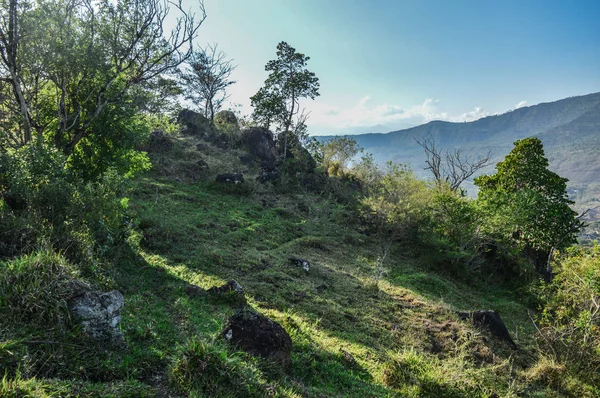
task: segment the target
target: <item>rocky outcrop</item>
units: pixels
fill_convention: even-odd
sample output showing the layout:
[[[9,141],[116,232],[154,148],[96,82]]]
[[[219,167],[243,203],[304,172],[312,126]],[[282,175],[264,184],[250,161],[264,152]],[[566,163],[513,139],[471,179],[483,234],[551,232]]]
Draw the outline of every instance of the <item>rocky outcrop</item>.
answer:
[[[273,133],[267,129],[262,127],[252,127],[243,131],[241,135],[241,140],[243,145],[248,151],[252,155],[257,159],[263,169],[270,171],[275,170],[276,156],[276,151]]]
[[[204,137],[212,133],[213,127],[211,122],[206,117],[199,113],[188,109],[184,109],[179,113],[177,121],[181,126],[181,131],[183,134]]]
[[[71,299],[70,304],[70,310],[74,316],[74,318],[81,326],[83,331],[96,340],[111,340],[114,342],[123,342],[123,337],[118,327],[121,320],[120,310],[124,305],[124,297],[118,290],[105,293],[96,291],[87,291]]]
[[[292,344],[291,338],[282,326],[276,322],[258,313],[248,310],[241,310],[229,318],[225,327],[221,333],[221,337],[232,344],[254,356],[258,356],[279,365],[284,370],[289,369]]]

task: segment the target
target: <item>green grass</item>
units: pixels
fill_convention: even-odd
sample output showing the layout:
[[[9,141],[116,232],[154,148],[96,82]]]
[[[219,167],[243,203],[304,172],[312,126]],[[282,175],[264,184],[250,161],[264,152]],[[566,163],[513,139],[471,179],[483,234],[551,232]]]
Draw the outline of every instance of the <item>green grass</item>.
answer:
[[[381,249],[377,240],[362,233],[346,216],[348,210],[319,194],[257,185],[250,180],[245,187],[223,187],[211,181],[224,164],[237,165],[235,156],[212,149],[201,155],[212,168],[193,178],[176,174],[198,160],[194,138],[178,139],[174,151],[152,156],[156,169],[132,183],[129,205],[139,234],[130,238],[130,246],[117,252],[109,273],[126,298],[121,326],[127,346],[111,348],[82,342],[77,330],[65,329],[66,337],[52,336],[62,344],[31,344],[38,336],[23,323],[10,330],[0,328],[0,362],[7,370],[0,395],[19,390],[34,396],[199,396],[370,397],[496,397],[581,395],[594,396],[574,384],[558,388],[541,383],[554,367],[535,368],[537,349],[533,339],[535,331],[519,294],[480,280],[472,285],[431,270],[415,248],[398,246],[388,258],[385,275],[377,281],[375,265]],[[249,306],[279,322],[293,338],[292,365],[288,374],[277,372],[267,363],[225,346],[218,338],[228,315],[232,315],[241,304],[209,296],[189,297],[184,290],[189,283],[208,288],[232,279],[237,280],[244,288]],[[498,309],[520,349],[516,351],[457,317],[454,310]],[[311,267],[309,273],[287,261],[290,255],[309,259]]]

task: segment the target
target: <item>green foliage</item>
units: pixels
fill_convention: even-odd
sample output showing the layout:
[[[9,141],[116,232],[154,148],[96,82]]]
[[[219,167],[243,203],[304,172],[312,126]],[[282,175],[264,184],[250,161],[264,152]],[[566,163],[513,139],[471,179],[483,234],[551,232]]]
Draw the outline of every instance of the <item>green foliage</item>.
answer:
[[[223,343],[208,343],[198,339],[191,339],[183,348],[180,354],[170,368],[170,376],[173,384],[181,391],[195,396],[230,397],[240,396],[251,397],[261,397],[265,395],[264,381],[262,378],[262,374],[250,357],[243,353],[230,352]]]
[[[434,189],[427,211],[428,222],[421,232],[422,239],[440,251],[444,262],[449,262],[452,266],[454,271],[459,271],[464,273],[474,271],[486,265],[483,256],[485,239],[480,230],[482,216],[476,202],[445,185],[437,185]]]
[[[280,42],[277,47],[277,59],[268,61],[265,67],[266,71],[270,72],[264,84],[255,95],[250,98],[254,108],[253,117],[256,122],[268,129],[273,122],[278,125],[277,130],[283,132],[278,139],[283,161],[287,160],[289,150],[307,134],[305,121],[307,116],[302,112],[294,124],[294,118],[299,112],[299,100],[304,97],[313,99],[319,96],[319,85],[318,78],[306,68],[309,57],[297,52],[294,48],[285,42]]]
[[[34,253],[10,260],[0,262],[0,316],[4,327],[14,328],[18,326],[30,328],[44,328],[49,335],[52,329],[65,330],[71,323],[67,302],[74,292],[75,286],[73,282],[78,273],[63,257],[47,252],[34,252]]]
[[[238,141],[241,139],[241,130],[236,116],[234,112],[230,110],[222,110],[215,115],[214,120],[214,125],[220,132],[224,133],[233,140]]]
[[[148,168],[148,162],[143,154],[136,152],[135,148],[149,133],[147,126],[141,122],[138,112],[155,112],[156,104],[143,103],[165,94],[172,96],[177,90],[172,81],[159,77],[172,71],[191,54],[182,48],[189,46],[199,25],[191,16],[184,13],[178,20],[172,35],[168,39],[164,37],[163,21],[168,11],[168,5],[158,0],[150,0],[143,3],[127,0],[116,3],[102,0],[91,6],[87,3],[72,3],[62,0],[44,0],[36,2],[4,2],[0,10],[0,29],[19,33],[5,37],[5,46],[14,49],[0,59],[2,80],[6,83],[1,89],[12,95],[0,95],[0,105],[4,113],[2,118],[4,141],[16,149],[34,143],[58,150],[68,156],[69,164],[77,169],[82,177],[94,179],[111,167],[123,173],[132,173]]]
[[[321,144],[320,150],[323,167],[329,175],[340,176],[348,172],[349,162],[362,151],[362,149],[355,140],[346,136],[337,136]]]
[[[165,126],[165,122],[158,116],[149,117],[142,114],[128,102],[123,104],[106,106],[104,111],[92,124],[90,128],[93,133],[89,136],[81,140],[68,159],[68,166],[86,181],[98,179],[110,169],[126,177],[131,177],[136,174],[150,169],[151,165],[146,153],[135,149],[148,140],[153,125]]]
[[[252,105],[255,109],[254,115],[265,127],[269,128],[271,122],[279,122],[281,131],[288,131],[292,125],[293,117],[299,112],[298,99],[307,97],[313,99],[318,96],[319,82],[314,73],[305,68],[310,57],[298,52],[286,42],[280,42],[277,46],[277,59],[268,61],[265,68],[269,75],[264,85],[255,96],[251,97]]]
[[[381,178],[372,183],[368,194],[361,200],[363,217],[381,233],[387,236],[393,236],[397,238],[407,238],[414,235],[425,214],[426,206],[429,194],[426,183],[417,179],[413,172],[407,167],[389,162],[381,173]]]
[[[569,207],[573,202],[568,199],[566,191],[567,180],[548,170],[548,161],[545,157],[541,141],[537,137],[516,141],[514,149],[506,156],[505,160],[497,164],[497,173],[493,175],[481,176],[475,179],[475,183],[479,188],[478,200],[489,217],[489,221],[484,224],[487,233],[504,242],[510,242],[529,254],[533,254],[534,258],[540,262],[546,259],[551,248],[562,249],[576,242],[576,233],[581,229],[581,222],[575,218],[576,213]]]
[[[540,320],[540,342],[555,360],[571,368],[580,369],[596,383],[600,383],[600,305],[600,245],[596,242],[592,248],[575,247],[560,255],[555,266],[556,276],[551,283],[541,287],[542,298],[546,301]]]
[[[40,246],[51,247],[64,253],[71,260],[85,264],[93,264],[93,253],[100,255],[107,253],[115,244],[119,244],[124,236],[124,213],[127,203],[122,194],[122,179],[112,169],[93,182],[86,182],[70,169],[64,166],[66,159],[60,152],[30,146],[26,146],[12,153],[0,153],[0,190],[1,196],[0,209],[0,256],[9,257],[27,253]]]

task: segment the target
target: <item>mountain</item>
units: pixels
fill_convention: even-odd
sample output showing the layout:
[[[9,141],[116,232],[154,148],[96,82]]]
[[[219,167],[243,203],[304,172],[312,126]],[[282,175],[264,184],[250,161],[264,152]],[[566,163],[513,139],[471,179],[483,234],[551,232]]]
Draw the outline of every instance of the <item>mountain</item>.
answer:
[[[514,141],[531,136],[538,136],[544,144],[551,169],[570,180],[569,189],[579,208],[600,204],[600,92],[521,108],[500,115],[490,116],[471,122],[458,123],[442,121],[433,121],[423,125],[384,134],[361,134],[352,136],[367,152],[372,153],[378,162],[393,161],[408,164],[421,176],[426,177],[424,151],[415,141],[426,138],[433,139],[438,147],[443,150],[461,149],[465,154],[475,157],[491,152],[494,164],[501,160],[512,149]],[[495,170],[493,164],[481,173],[491,173]],[[318,138],[326,140],[332,136]],[[467,182],[467,189],[472,190]]]

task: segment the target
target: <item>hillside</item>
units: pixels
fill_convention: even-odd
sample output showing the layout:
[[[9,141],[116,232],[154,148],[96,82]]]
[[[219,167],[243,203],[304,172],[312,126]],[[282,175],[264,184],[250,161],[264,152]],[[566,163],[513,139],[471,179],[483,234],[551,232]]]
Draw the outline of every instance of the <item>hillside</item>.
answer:
[[[193,135],[164,138],[151,152],[152,171],[134,180],[129,189],[129,210],[137,232],[129,240],[131,245],[114,253],[114,263],[100,271],[105,285],[119,289],[125,298],[121,327],[124,345],[114,346],[89,342],[82,343],[78,334],[62,336],[57,344],[42,339],[43,333],[33,325],[5,324],[9,339],[0,346],[0,362],[11,375],[18,363],[17,379],[6,379],[0,390],[40,396],[132,397],[269,396],[296,397],[529,397],[594,396],[594,391],[562,372],[562,367],[539,356],[528,293],[482,279],[461,280],[446,270],[446,261],[409,240],[394,246],[383,266],[379,264],[383,242],[377,236],[365,232],[359,221],[348,214],[349,209],[318,192],[255,183],[258,168],[247,168],[245,184],[230,186],[214,183],[215,171],[243,169],[240,150],[222,149]],[[207,289],[233,279],[242,285],[248,307],[281,324],[292,338],[290,371],[282,373],[269,364],[226,346],[220,335],[228,318],[244,304],[235,296],[190,295],[189,286]],[[498,310],[518,348],[498,339],[486,329],[477,328],[461,314],[478,309]],[[309,272],[289,262],[290,255],[310,260]],[[18,359],[27,351],[29,359]]]
[[[472,122],[460,123],[433,121],[420,126],[384,134],[361,134],[352,136],[366,151],[373,154],[376,160],[380,162],[392,161],[408,164],[421,176],[429,177],[423,169],[425,156],[422,149],[414,139],[432,138],[440,149],[459,149],[471,155],[484,154],[491,151],[494,164],[505,156],[510,150],[515,140],[537,135],[544,144],[551,168],[562,176],[570,179],[569,187],[579,209],[595,207],[600,197],[600,159],[598,155],[600,147],[600,92],[588,95],[568,98],[553,102],[520,108],[501,115],[490,116]],[[490,166],[482,172],[489,173],[495,168]],[[324,141],[331,137],[318,137]]]

